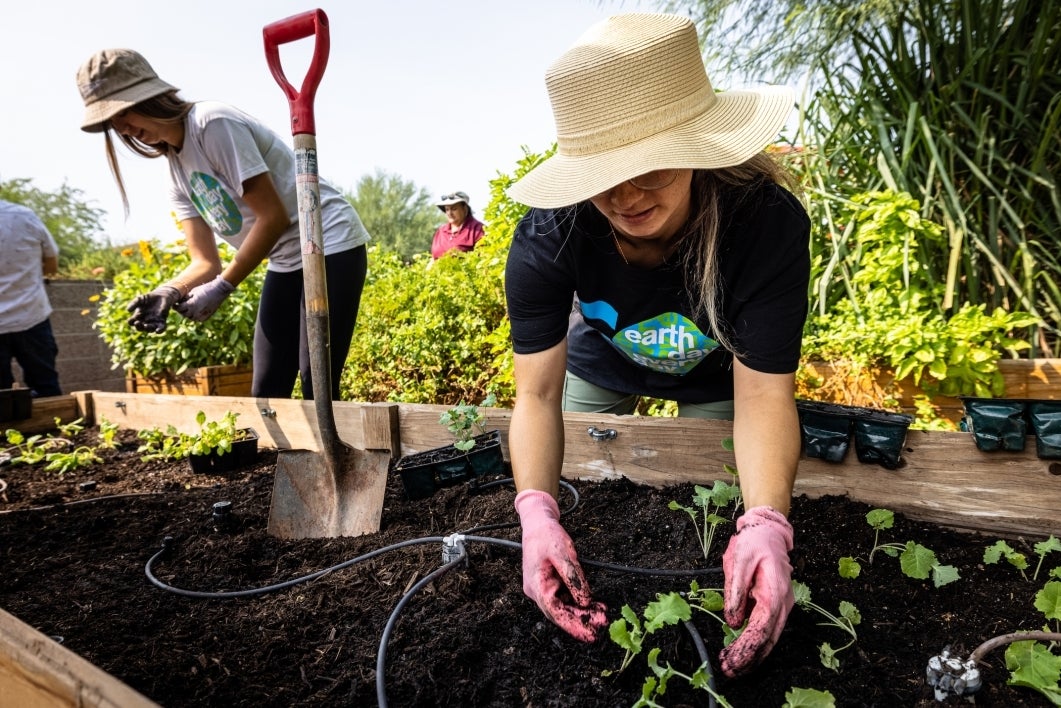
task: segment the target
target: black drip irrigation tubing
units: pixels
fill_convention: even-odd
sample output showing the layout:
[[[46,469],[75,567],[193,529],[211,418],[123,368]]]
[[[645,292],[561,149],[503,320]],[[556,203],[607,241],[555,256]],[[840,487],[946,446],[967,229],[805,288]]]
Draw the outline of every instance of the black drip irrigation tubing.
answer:
[[[170,553],[177,543],[171,535],[164,538],[161,549],[149,558],[144,569],[146,577],[157,588],[180,596],[203,599],[226,599],[256,596],[289,588],[302,583],[312,581],[334,572],[392,551],[416,545],[444,543],[444,558],[447,549],[458,548],[458,555],[430,573],[416,583],[399,599],[384,628],[378,650],[376,670],[378,708],[388,708],[384,679],[388,642],[402,610],[421,589],[469,559],[464,541],[490,544],[521,550],[523,544],[513,541],[486,536],[470,535],[472,531],[515,527],[517,522],[479,526],[447,537],[433,536],[407,540],[380,548],[321,570],[278,583],[256,588],[232,591],[196,591],[177,587],[161,581],[153,572],[154,564]],[[679,577],[721,573],[720,567],[681,570],[644,568],[584,559],[581,564],[610,571],[654,576]],[[702,664],[707,669],[710,690],[708,706],[716,707],[714,696],[715,680],[709,657],[701,637],[690,621],[683,623],[691,636]],[[573,497],[573,503],[565,512],[572,512],[581,503],[577,490],[562,479],[560,483]],[[510,478],[476,486],[476,492],[496,485],[513,483]],[[107,497],[101,497],[67,504],[98,500]],[[113,496],[137,496],[133,494]]]

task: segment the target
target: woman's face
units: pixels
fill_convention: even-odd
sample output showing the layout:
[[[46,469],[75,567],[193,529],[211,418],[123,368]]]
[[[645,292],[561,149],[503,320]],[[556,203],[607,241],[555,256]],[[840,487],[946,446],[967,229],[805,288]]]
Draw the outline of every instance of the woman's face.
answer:
[[[109,119],[110,125],[119,133],[125,136],[133,138],[144,144],[153,146],[165,143],[179,147],[179,143],[173,141],[174,128],[180,124],[169,124],[141,114],[132,109],[127,109]]]
[[[692,170],[687,169],[673,170],[658,170],[622,183],[591,198],[591,203],[605,216],[616,231],[632,239],[665,240],[676,234],[688,219],[691,207],[691,192]],[[645,189],[637,187],[634,183],[651,184],[656,181],[666,182],[670,174],[676,172],[673,181],[657,189]]]
[[[467,214],[467,205],[462,202],[445,206],[444,209],[448,223],[452,225],[459,226],[463,224]]]

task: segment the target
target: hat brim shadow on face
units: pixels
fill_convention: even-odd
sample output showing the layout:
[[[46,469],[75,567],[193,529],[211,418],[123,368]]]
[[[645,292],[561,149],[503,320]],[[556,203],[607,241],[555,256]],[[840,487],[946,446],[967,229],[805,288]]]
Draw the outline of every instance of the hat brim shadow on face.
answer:
[[[560,208],[584,201],[638,175],[659,169],[717,169],[739,165],[760,152],[778,136],[794,107],[794,92],[785,86],[770,86],[753,90],[720,92],[711,108],[695,118],[642,139],[616,148],[587,155],[569,155],[560,150],[508,188],[508,195],[517,202],[537,208]]]

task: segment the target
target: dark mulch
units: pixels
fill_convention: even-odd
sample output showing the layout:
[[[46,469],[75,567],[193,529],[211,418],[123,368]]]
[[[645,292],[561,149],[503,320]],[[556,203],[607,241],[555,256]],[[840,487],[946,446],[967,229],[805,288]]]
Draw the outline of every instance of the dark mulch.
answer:
[[[229,476],[193,475],[187,464],[141,463],[132,434],[125,431],[121,450],[105,453],[106,464],[62,476],[24,467],[0,466],[7,488],[0,496],[0,606],[164,706],[376,706],[380,642],[390,621],[392,628],[383,663],[385,697],[390,706],[571,706],[580,708],[630,706],[649,672],[643,655],[619,676],[601,676],[619,665],[623,652],[606,638],[592,646],[576,643],[547,622],[522,592],[518,550],[470,540],[468,565],[435,579],[392,614],[410,587],[441,566],[442,544],[437,541],[401,547],[281,591],[237,599],[203,599],[176,595],[151,585],[143,569],[168,535],[176,540],[171,553],[157,562],[155,572],[164,583],[204,592],[258,588],[321,570],[390,545],[457,532],[519,541],[510,486],[503,484],[472,495],[465,485],[445,489],[425,501],[407,502],[397,478],[388,487],[380,534],[357,538],[284,542],[265,533],[276,451],[262,450],[256,465]],[[793,500],[792,520],[797,533],[794,576],[812,588],[814,602],[836,613],[841,599],[854,603],[863,615],[856,645],[840,654],[840,671],[825,670],[817,658],[820,643],[843,646],[847,636],[807,611],[795,609],[779,645],[756,673],[736,681],[718,677],[718,689],[735,707],[781,706],[792,686],[829,690],[841,706],[937,706],[924,678],[926,661],[949,644],[966,654],[990,637],[1011,631],[1041,629],[1045,620],[1032,604],[1040,582],[1025,581],[1013,567],[982,564],[983,548],[996,538],[967,535],[899,517],[887,540],[915,540],[961,571],[962,580],[938,589],[900,574],[898,559],[879,555],[857,580],[840,579],[836,561],[845,554],[865,557],[874,542],[864,505],[835,497]],[[642,568],[687,568],[715,566],[729,532],[724,530],[706,564],[687,515],[667,509],[670,499],[690,504],[690,485],[656,490],[623,482],[579,483],[580,505],[564,518],[583,558]],[[689,580],[586,567],[592,588],[614,618],[625,603],[639,611],[659,593],[689,588]],[[1031,690],[1007,687],[1002,648],[987,655],[978,706],[1045,706],[1049,703]],[[688,631],[676,626],[660,631],[650,640],[675,667],[689,674],[700,663]],[[702,613],[694,621],[714,662],[722,645],[717,623]],[[673,683],[661,702],[668,706],[707,705],[706,696]],[[216,501],[232,502],[232,523],[215,524],[211,510]],[[701,587],[721,587],[721,575],[708,573],[698,579]],[[98,482],[93,492],[79,488],[88,479]],[[1031,539],[1015,544],[1030,553]]]

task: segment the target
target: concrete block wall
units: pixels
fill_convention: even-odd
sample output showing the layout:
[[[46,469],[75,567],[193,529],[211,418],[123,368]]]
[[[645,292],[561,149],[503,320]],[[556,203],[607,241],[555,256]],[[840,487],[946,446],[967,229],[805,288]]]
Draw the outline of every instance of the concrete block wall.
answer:
[[[94,295],[99,295],[110,284],[98,281],[66,280],[52,280],[46,287],[53,310],[51,321],[58,348],[57,366],[61,387],[65,394],[85,390],[96,390],[120,392],[125,391],[125,378],[122,369],[112,369],[110,349],[92,326],[98,310],[98,304],[89,299]],[[16,380],[21,384],[23,376],[16,363],[14,367]]]

